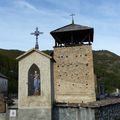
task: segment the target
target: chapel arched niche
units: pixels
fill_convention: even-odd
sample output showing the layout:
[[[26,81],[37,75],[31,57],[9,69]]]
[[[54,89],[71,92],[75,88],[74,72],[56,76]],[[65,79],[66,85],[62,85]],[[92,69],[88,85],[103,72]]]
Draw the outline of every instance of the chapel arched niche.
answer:
[[[40,85],[41,87],[40,82],[41,82],[40,79],[40,71],[39,67],[35,64],[31,65],[31,66],[28,72],[28,96],[39,95],[40,95],[40,90],[41,92],[40,88],[41,90]]]

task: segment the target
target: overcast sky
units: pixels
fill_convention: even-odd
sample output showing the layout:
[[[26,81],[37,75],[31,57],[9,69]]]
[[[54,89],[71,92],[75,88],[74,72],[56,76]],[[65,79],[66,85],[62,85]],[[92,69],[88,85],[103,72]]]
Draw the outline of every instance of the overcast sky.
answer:
[[[66,25],[71,23],[71,19],[70,15],[71,13],[75,13],[76,14],[74,18],[75,19],[75,23],[78,24],[87,26],[95,28],[94,29],[94,36],[93,49],[96,50],[108,50],[120,55],[120,0],[0,0],[0,48],[7,49],[11,49],[28,50],[34,47],[35,43],[35,37],[29,34],[32,32],[34,32],[36,27],[39,27],[39,31],[44,32],[39,38],[39,42],[40,50],[53,49],[54,44],[54,40],[50,34],[50,31],[54,30],[58,28]]]

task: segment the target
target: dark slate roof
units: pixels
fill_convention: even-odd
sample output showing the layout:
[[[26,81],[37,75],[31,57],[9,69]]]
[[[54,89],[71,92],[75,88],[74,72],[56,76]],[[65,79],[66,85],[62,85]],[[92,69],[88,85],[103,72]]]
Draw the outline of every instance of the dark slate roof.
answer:
[[[76,107],[80,108],[78,107],[91,108],[98,108],[107,106],[120,104],[120,98],[108,98],[106,99],[97,101],[85,103],[57,103],[54,105],[61,107],[75,107],[76,109]]]
[[[7,77],[1,73],[0,72],[0,77],[8,79],[7,78]]]
[[[93,28],[86,26],[75,24],[71,24],[67,25],[63,27],[57,29],[51,32],[52,33],[58,32],[62,32],[75,31],[84,30],[93,29]]]
[[[53,36],[54,40],[55,38],[56,43],[60,44],[73,45],[78,45],[84,42],[93,42],[93,40],[94,28],[93,28],[86,26],[79,25],[75,24],[71,24],[67,25],[63,27],[57,29],[49,33]]]

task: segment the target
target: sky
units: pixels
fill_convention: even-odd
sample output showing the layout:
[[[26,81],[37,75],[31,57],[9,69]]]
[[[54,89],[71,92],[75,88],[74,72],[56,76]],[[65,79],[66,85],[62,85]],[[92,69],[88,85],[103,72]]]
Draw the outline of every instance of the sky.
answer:
[[[74,13],[75,14],[74,18],[75,24],[85,25],[86,26],[93,27],[94,29],[94,41],[92,45],[94,51],[95,50],[108,50],[117,54],[120,55],[120,4],[120,0],[0,0],[0,48],[7,49],[17,49],[26,51],[34,47],[35,45],[35,36],[30,35],[30,33],[34,32],[36,27],[38,27],[40,32],[43,32],[43,34],[39,36],[39,44],[40,50],[54,49],[53,48],[54,44],[54,40],[50,34],[50,32],[58,28],[62,27],[71,23],[71,18],[70,14]]]

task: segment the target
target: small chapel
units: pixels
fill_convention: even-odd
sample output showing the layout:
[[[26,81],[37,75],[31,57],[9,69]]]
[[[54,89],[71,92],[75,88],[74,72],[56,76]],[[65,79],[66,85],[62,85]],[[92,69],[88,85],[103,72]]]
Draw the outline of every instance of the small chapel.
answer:
[[[65,26],[57,29],[50,32],[55,41],[54,49],[51,55],[46,54],[39,49],[38,40],[38,36],[42,33],[38,31],[38,28],[36,28],[36,31],[32,34],[36,36],[36,42],[35,47],[29,50],[17,58],[19,62],[19,79],[18,102],[18,116],[19,120],[64,120],[61,116],[62,112],[64,111],[61,106],[67,110],[72,110],[71,108],[76,105],[80,107],[81,104],[85,104],[89,102],[93,102],[96,101],[95,84],[95,78],[93,66],[93,56],[91,43],[93,42],[94,29],[91,27],[79,25],[74,23],[74,20],[72,20],[72,23]],[[65,120],[81,120],[72,118],[70,113],[69,116]]]

